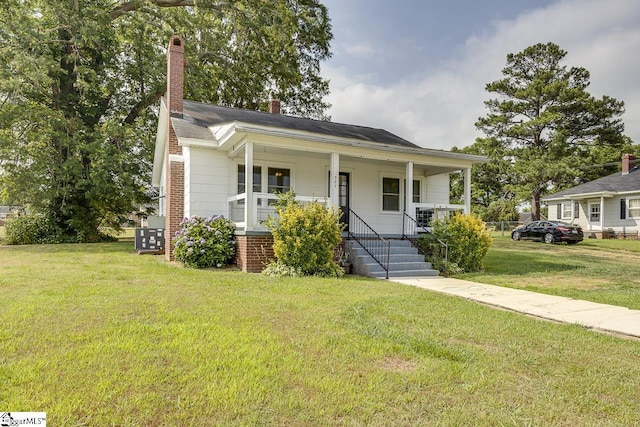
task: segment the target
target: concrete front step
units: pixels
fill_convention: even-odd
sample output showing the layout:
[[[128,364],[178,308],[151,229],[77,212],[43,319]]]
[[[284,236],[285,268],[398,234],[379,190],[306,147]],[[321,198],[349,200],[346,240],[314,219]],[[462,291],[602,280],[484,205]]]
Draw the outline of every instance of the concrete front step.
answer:
[[[406,277],[429,276],[438,276],[438,271],[433,269],[430,263],[424,261],[424,258],[415,247],[411,246],[411,242],[407,240],[391,240],[389,259],[389,277]],[[372,277],[385,277],[386,273],[381,265],[377,262],[356,241],[348,241],[345,248],[350,254],[352,260],[354,272],[356,274]]]
[[[413,254],[418,254],[417,249],[413,247],[391,247],[389,251],[390,255]],[[359,253],[366,253],[366,249],[360,246],[355,246],[353,249]],[[386,252],[386,248],[371,248],[370,251],[373,252]]]
[[[389,278],[410,277],[421,277],[432,276],[434,277],[439,275],[439,272],[436,270],[418,270],[404,271],[389,271]],[[386,278],[386,273],[384,271],[380,272],[370,273],[371,274],[367,277]]]
[[[412,262],[407,262],[389,263],[389,271],[410,270],[431,270],[432,268],[431,264],[427,262],[423,261],[416,261]],[[370,271],[378,271],[378,269],[382,271],[384,270],[382,266],[373,259],[370,258],[362,261],[365,261],[361,264]]]

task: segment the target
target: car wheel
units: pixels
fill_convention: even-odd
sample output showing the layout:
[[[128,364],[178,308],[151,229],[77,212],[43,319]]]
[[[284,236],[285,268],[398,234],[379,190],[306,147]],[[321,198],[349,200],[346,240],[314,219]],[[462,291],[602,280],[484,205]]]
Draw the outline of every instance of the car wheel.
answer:
[[[554,243],[554,238],[552,234],[550,233],[548,233],[544,235],[544,242],[548,244],[550,244]]]
[[[512,239],[515,241],[519,241],[521,237],[520,232],[516,231],[515,230],[512,234]]]
[[[578,243],[578,241],[567,241],[567,244],[572,245],[574,245]]]

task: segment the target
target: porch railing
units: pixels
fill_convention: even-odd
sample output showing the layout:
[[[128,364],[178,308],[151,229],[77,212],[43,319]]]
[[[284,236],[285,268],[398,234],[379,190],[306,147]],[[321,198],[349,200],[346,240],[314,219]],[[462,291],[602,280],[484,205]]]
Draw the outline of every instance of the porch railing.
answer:
[[[385,278],[389,278],[390,243],[391,242],[383,238],[359,216],[349,208],[349,224],[348,233],[349,237],[357,242],[384,270],[386,275]]]
[[[435,219],[441,220],[455,212],[464,211],[465,207],[464,205],[450,204],[420,203],[414,203],[415,211],[415,215],[410,217],[422,227],[430,227],[431,222]]]
[[[427,235],[440,249],[444,251],[444,264],[445,274],[448,270],[448,244],[434,235],[429,228],[423,225],[405,212],[403,214],[403,226],[402,239],[411,241],[411,242],[424,256],[429,257],[433,255],[432,253],[428,253],[420,245],[416,244],[417,240],[423,235]]]
[[[252,224],[247,224],[251,227],[261,227],[262,222],[266,220],[269,216],[277,216],[275,207],[275,203],[278,199],[278,195],[273,193],[253,193],[253,203],[249,206],[252,210],[251,218],[253,219]],[[247,206],[246,193],[242,193],[227,198],[227,206],[228,218],[236,223],[237,228],[246,228],[245,217],[245,210]],[[304,204],[314,201],[324,204],[328,203],[326,199],[312,196],[300,196],[296,195],[296,200]]]

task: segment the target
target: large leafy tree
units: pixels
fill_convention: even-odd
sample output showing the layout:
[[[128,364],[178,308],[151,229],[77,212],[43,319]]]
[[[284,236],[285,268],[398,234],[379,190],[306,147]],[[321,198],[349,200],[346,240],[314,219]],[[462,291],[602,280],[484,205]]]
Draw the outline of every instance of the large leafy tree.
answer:
[[[513,221],[518,219],[517,207],[518,201],[516,195],[510,188],[508,180],[510,175],[511,163],[509,159],[505,157],[503,147],[495,144],[495,140],[479,139],[476,143],[461,149],[453,146],[452,151],[480,155],[487,155],[491,153],[491,161],[475,165],[472,169],[471,204],[472,212],[480,216],[486,222],[506,221]],[[461,175],[454,174],[450,176],[451,184],[451,198],[462,202],[464,190],[464,180]]]
[[[186,42],[187,73],[185,98],[251,109],[264,109],[271,98],[281,99],[285,113],[324,119],[328,106],[322,99],[328,92],[328,82],[319,76],[320,62],[330,56],[331,27],[326,8],[315,0],[3,0],[0,5],[0,191],[5,201],[26,206],[51,218],[69,236],[85,241],[99,239],[98,226],[119,224],[123,217],[147,199],[145,192],[149,180],[158,102],[166,89],[166,46],[172,33],[182,34]]]
[[[498,96],[485,102],[489,113],[475,124],[487,136],[477,140],[474,149],[480,154],[488,155],[492,161],[477,168],[481,172],[499,173],[498,177],[488,182],[500,189],[499,194],[514,194],[517,200],[530,200],[532,217],[539,219],[541,197],[549,191],[557,191],[614,171],[609,166],[595,167],[619,158],[630,145],[629,139],[623,136],[623,124],[620,118],[624,111],[624,103],[606,95],[599,99],[588,93],[590,74],[585,68],[562,65],[567,53],[554,43],[532,45],[520,53],[508,55],[506,67],[502,70],[504,78],[487,84],[486,90]]]

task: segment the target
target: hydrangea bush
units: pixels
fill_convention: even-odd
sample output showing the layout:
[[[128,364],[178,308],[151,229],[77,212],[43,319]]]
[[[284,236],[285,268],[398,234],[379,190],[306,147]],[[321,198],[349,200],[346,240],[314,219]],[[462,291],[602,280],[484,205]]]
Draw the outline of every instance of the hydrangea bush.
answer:
[[[185,218],[181,224],[182,228],[176,234],[173,240],[175,246],[174,251],[175,258],[186,266],[194,268],[204,268],[215,267],[220,268],[232,261],[235,254],[235,247],[236,243],[234,239],[235,224],[222,216],[215,216],[210,218],[194,217],[189,219]]]

